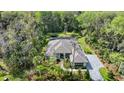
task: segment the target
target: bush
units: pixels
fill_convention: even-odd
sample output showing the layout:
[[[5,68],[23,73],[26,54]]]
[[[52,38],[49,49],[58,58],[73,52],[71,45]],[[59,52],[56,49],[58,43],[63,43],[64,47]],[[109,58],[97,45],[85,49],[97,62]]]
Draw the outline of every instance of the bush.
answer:
[[[0,71],[0,77],[2,77],[6,75],[6,73],[2,71]]]
[[[65,62],[64,60],[64,67],[68,69],[69,67],[70,69],[71,65],[69,61],[70,60],[66,60]]]
[[[15,80],[17,79],[11,75],[3,75],[5,76],[0,76],[0,81],[2,81],[6,78],[8,78],[10,81]]]
[[[37,71],[40,75],[43,74],[44,74],[48,72],[48,68],[42,65],[40,65],[36,67],[36,73]]]
[[[42,57],[40,56],[35,56],[33,59],[33,63],[35,66],[41,63],[42,61]]]
[[[109,59],[111,63],[116,63],[117,64],[123,62],[124,62],[124,56],[120,53],[114,52],[109,55]]]
[[[111,79],[109,73],[107,69],[103,67],[104,68],[100,68],[99,70],[104,80],[109,80],[110,82]]]
[[[88,71],[87,71],[85,72],[84,73],[84,80],[86,80],[90,81],[91,79]]]

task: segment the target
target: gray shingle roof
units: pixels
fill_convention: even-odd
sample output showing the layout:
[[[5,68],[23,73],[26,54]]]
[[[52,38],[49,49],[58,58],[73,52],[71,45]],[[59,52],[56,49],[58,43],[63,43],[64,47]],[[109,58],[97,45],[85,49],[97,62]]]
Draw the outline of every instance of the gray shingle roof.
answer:
[[[74,39],[54,39],[56,40],[51,40],[48,44],[47,53],[46,51],[46,56],[54,56],[55,53],[72,53],[72,55],[70,57],[70,61],[74,61],[73,60],[74,47],[73,44],[75,44],[75,53],[74,62],[77,63],[88,62],[87,58],[86,58],[85,54],[81,49],[80,47]]]
[[[55,54],[53,53],[71,53],[72,48],[73,48],[71,44],[70,40],[62,39],[58,39],[56,40],[52,40],[48,43],[48,47],[47,50],[46,55],[51,56]]]

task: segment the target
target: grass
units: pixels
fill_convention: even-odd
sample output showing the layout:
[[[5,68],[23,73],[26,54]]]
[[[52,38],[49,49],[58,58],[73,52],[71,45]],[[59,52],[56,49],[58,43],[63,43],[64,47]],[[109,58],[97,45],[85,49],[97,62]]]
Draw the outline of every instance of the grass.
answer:
[[[103,67],[99,69],[100,72],[104,80],[108,81],[109,80],[110,82],[111,79],[110,78],[109,71],[105,68]]]
[[[79,43],[82,50],[85,50],[83,51],[87,54],[93,54],[94,53],[92,49],[90,47],[85,41],[85,37],[82,37],[78,38],[78,43]]]
[[[69,32],[63,33],[65,32],[61,33],[58,33],[58,37],[72,37],[79,36],[78,33],[73,32]]]

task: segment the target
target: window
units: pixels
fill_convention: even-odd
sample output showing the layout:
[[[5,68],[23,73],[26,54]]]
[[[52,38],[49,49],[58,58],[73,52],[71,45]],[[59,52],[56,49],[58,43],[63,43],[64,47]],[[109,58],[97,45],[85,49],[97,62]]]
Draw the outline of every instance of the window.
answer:
[[[75,63],[75,68],[77,69],[82,68],[80,69],[85,69],[86,67],[85,63]]]
[[[64,54],[60,53],[60,58],[63,59],[64,59]]]
[[[69,58],[70,57],[70,53],[66,53],[65,56],[65,58]]]

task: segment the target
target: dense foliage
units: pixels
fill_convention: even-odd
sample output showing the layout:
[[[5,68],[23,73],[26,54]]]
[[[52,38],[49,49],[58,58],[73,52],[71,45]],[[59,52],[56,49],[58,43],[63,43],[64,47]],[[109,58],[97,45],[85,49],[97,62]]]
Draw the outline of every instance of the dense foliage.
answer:
[[[43,37],[43,31],[42,31],[40,26],[37,25],[40,25],[40,22],[37,22],[35,17],[34,14],[35,13],[29,12],[1,12],[1,16],[0,21],[1,19],[1,39],[2,39],[1,43],[3,55],[3,58],[5,62],[9,69],[9,72],[13,74],[14,75],[18,74],[22,72],[26,69],[30,69],[33,65],[33,58],[38,55],[40,55],[42,54],[38,51],[41,51],[44,43],[45,43],[45,37]]]
[[[116,66],[117,68],[124,60],[124,13],[122,12],[0,12],[0,57],[5,60],[4,61],[4,62],[8,68],[7,69],[9,73],[16,77],[25,73],[27,73],[24,71],[29,71],[33,69],[39,70],[41,71],[45,69],[42,64],[45,60],[45,49],[50,36],[60,36],[64,34],[66,36],[68,32],[75,33],[77,33],[74,35],[73,33],[72,37],[76,36],[75,37],[79,40],[77,41],[82,45],[81,48],[84,48],[84,51],[91,54],[95,52],[100,58],[103,63],[111,64]],[[108,71],[112,72],[111,71],[111,70],[107,65]],[[63,75],[65,75],[64,80],[66,80],[66,73]],[[117,70],[115,75],[119,74]],[[54,80],[58,80],[60,79],[56,79]],[[3,73],[0,74],[4,75]],[[46,79],[41,79],[44,80]]]

